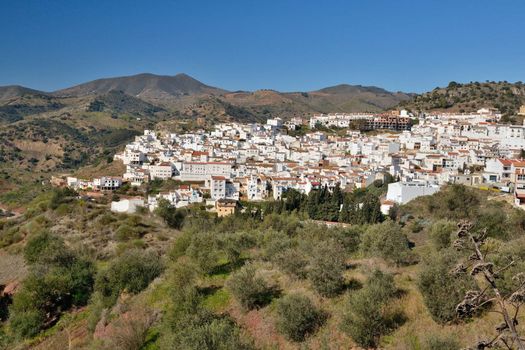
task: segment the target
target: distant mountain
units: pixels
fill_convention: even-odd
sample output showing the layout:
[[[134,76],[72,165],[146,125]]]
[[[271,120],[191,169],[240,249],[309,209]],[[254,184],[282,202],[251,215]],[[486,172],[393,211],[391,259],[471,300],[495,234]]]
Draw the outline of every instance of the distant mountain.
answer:
[[[232,92],[220,88],[209,86],[185,74],[180,74],[173,76],[162,76],[151,74],[141,74],[131,76],[101,79],[89,82],[54,92],[54,96],[68,97],[106,94],[111,91],[120,91],[128,95],[175,110],[182,111],[184,115],[188,115],[187,111],[192,108],[209,113],[228,114],[227,110],[235,111],[234,115],[229,115],[235,119],[239,116],[250,116],[250,120],[263,118],[278,114],[284,117],[322,112],[376,112],[391,108],[403,101],[410,99],[411,95],[403,93],[393,93],[378,87],[343,84],[315,91],[305,92],[280,92],[273,90],[242,91]],[[190,115],[195,116],[193,110]]]
[[[525,104],[525,85],[521,82],[511,83],[504,81],[502,82],[472,82],[463,84],[452,82],[446,87],[435,88],[434,90],[420,94],[415,95],[413,99],[401,102],[399,107],[408,109],[415,112],[422,111],[434,111],[469,112],[477,110],[482,107],[491,107],[499,109],[502,113],[509,117],[515,114],[521,105]]]
[[[212,95],[225,93],[225,90],[206,85],[191,77],[185,74],[178,74],[174,76],[163,76],[145,73],[131,76],[101,79],[89,82],[54,92],[53,94],[57,96],[75,96],[94,95],[107,93],[111,91],[121,91],[132,96],[147,99],[166,99],[190,95],[201,95],[208,94]]]

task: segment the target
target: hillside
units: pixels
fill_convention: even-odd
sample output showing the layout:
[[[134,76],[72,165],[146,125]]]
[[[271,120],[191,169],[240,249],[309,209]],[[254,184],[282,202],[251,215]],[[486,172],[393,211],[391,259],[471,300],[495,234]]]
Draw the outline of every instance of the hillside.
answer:
[[[161,108],[120,92],[113,91],[103,95],[76,98],[38,97],[32,96],[18,101],[16,105],[0,105],[0,113],[12,107],[17,112],[6,114],[9,118],[1,118],[4,124],[0,129],[0,173],[16,182],[24,178],[19,172],[27,172],[28,176],[47,176],[56,171],[66,171],[106,159],[146,128],[154,127],[155,123],[166,116],[167,112]]]
[[[64,106],[59,99],[54,98],[48,94],[43,92],[19,86],[7,86],[5,87],[0,87],[0,125],[17,121],[22,119],[26,116],[57,110]]]
[[[8,86],[0,86],[0,102],[3,102],[18,98],[29,95],[41,95],[39,96],[47,95],[47,93],[41,91],[35,90],[21,86],[15,85]]]
[[[467,290],[483,289],[483,284],[467,274],[455,276],[449,272],[460,261],[469,258],[470,252],[456,250],[456,221],[469,218],[479,229],[486,228],[489,240],[484,253],[499,268],[514,259],[514,265],[496,280],[505,296],[519,284],[511,278],[524,268],[524,213],[482,192],[459,186],[449,186],[432,196],[419,198],[402,207],[390,218],[372,217],[349,226],[326,227],[310,221],[308,211],[299,201],[285,199],[284,207],[261,202],[256,210],[220,219],[198,207],[179,209],[163,207],[154,214],[144,210],[129,216],[108,211],[109,196],[88,203],[67,190],[41,188],[42,193],[29,204],[26,214],[17,218],[0,220],[0,284],[18,286],[0,329],[3,348],[36,349],[65,348],[69,345],[79,349],[290,349],[366,349],[455,350],[476,345],[479,340],[492,339],[501,320],[497,305],[490,304],[466,318],[458,317],[455,306],[462,301]],[[372,195],[377,189],[348,195],[351,200]],[[525,331],[523,324],[518,322],[519,333]]]
[[[162,108],[130,95],[120,90],[111,90],[106,93],[99,94],[90,102],[86,109],[87,112],[108,112],[116,116],[120,114],[125,114],[135,116],[153,116],[154,114],[165,110]]]
[[[399,106],[415,112],[420,111],[434,111],[469,112],[474,111],[482,107],[490,107],[499,109],[505,115],[510,116],[516,113],[521,105],[525,104],[525,85],[520,82],[513,83],[505,82],[474,82],[463,84],[452,82],[446,87],[438,88],[426,93],[416,95],[413,99],[401,102]]]
[[[315,91],[305,92],[280,92],[273,90],[259,90],[252,92],[232,92],[212,97],[207,96],[200,98],[198,102],[198,106],[212,106],[219,101],[228,106],[222,114],[230,116],[234,119],[242,119],[245,115],[250,119],[261,120],[277,116],[284,118],[289,118],[295,116],[307,116],[317,113],[364,112],[378,112],[386,110],[401,102],[411,98],[411,94],[399,93],[393,93],[380,88],[346,85],[344,84]],[[213,107],[206,108],[214,110]],[[194,107],[195,103],[189,106]]]

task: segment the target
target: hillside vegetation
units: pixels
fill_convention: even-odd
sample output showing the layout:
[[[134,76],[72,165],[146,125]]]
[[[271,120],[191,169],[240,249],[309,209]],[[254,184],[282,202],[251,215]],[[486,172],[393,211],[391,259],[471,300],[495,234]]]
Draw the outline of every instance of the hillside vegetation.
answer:
[[[486,229],[489,239],[484,247],[496,270],[514,260],[514,265],[498,276],[498,284],[505,295],[512,293],[520,282],[512,278],[525,267],[525,213],[488,197],[486,193],[459,186],[450,186],[430,197],[424,197],[392,211],[390,217],[363,221],[359,225],[327,227],[310,221],[308,211],[318,200],[304,201],[311,204],[301,210],[295,195],[280,202],[252,206],[247,212],[220,219],[198,207],[177,210],[162,202],[155,215],[142,211],[133,215],[116,215],[108,212],[103,199],[95,203],[79,201],[72,192],[57,190],[47,191],[34,200],[23,217],[0,221],[0,240],[3,252],[24,257],[28,270],[12,300],[5,299],[1,339],[5,348],[66,348],[69,344],[80,349],[304,349],[338,349],[379,347],[389,349],[458,349],[495,336],[502,317],[490,312],[499,306],[490,304],[466,316],[456,313],[456,305],[462,302],[467,291],[485,288],[483,282],[468,275],[451,275],[450,270],[471,253],[457,251],[453,246],[457,220],[467,218],[474,223],[475,231]],[[525,330],[521,321],[517,326],[522,335]],[[378,191],[370,188],[370,196]]]
[[[400,103],[400,107],[409,109],[414,112],[423,111],[433,111],[435,110],[457,112],[470,112],[475,111],[482,107],[487,107],[496,108],[508,117],[516,114],[520,106],[525,104],[525,85],[521,82],[512,83],[506,82],[490,82],[472,82],[463,84],[452,82],[446,87],[436,88],[432,91],[417,95],[410,100],[404,101]]]

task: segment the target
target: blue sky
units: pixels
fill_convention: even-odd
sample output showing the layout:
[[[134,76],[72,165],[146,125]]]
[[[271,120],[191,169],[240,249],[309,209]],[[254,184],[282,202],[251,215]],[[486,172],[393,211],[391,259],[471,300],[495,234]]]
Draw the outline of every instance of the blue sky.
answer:
[[[312,90],[341,83],[374,85],[397,91],[426,91],[454,80],[460,82],[494,80],[525,81],[525,0],[408,0],[286,1],[226,0],[220,1],[104,0],[0,0],[0,85],[17,84],[49,91],[103,77],[137,74],[144,72],[171,75],[184,72],[208,84],[232,90],[271,88],[283,91]]]

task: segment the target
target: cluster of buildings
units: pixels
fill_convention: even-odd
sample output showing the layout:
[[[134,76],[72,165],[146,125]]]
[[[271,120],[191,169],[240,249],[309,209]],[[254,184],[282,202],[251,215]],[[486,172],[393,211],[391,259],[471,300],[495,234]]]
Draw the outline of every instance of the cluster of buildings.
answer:
[[[317,114],[310,118],[309,124],[312,129],[318,126],[341,128],[348,128],[352,126],[362,131],[379,130],[390,130],[395,131],[410,130],[413,123],[414,116],[410,114],[405,110],[401,110],[400,112],[395,111],[388,113],[345,113],[323,114]]]
[[[76,190],[83,190],[106,191],[110,191],[115,190],[121,187],[123,183],[123,181],[121,177],[102,176],[102,177],[92,179],[92,180],[79,179],[75,177],[68,176],[66,179],[67,186]]]
[[[341,114],[315,115],[308,121],[298,118],[285,122],[278,118],[268,120],[266,124],[251,124],[231,123],[217,124],[212,131],[201,130],[180,134],[147,130],[114,157],[125,164],[126,170],[121,178],[104,177],[92,180],[93,189],[113,189],[125,182],[138,187],[150,181],[171,179],[180,185],[177,189],[151,196],[143,204],[153,210],[162,197],[177,207],[200,203],[221,212],[233,212],[237,200],[258,201],[280,198],[287,189],[294,189],[306,194],[314,189],[326,186],[330,189],[337,185],[347,191],[368,186],[376,180],[382,180],[387,172],[397,180],[390,184],[382,208],[385,213],[394,203],[405,203],[418,196],[435,193],[444,183],[460,183],[466,185],[492,187],[514,195],[516,206],[525,203],[525,161],[521,160],[525,144],[525,126],[499,123],[501,116],[497,110],[481,109],[474,113],[438,113],[418,116],[417,122],[406,112],[380,115],[364,114]],[[289,131],[308,123],[313,126],[320,124],[348,129],[343,136],[313,130],[303,136],[291,136]],[[377,124],[374,129],[384,129],[384,132],[371,134],[349,129],[350,121],[363,120]],[[68,179],[68,186],[86,186],[79,179]]]

